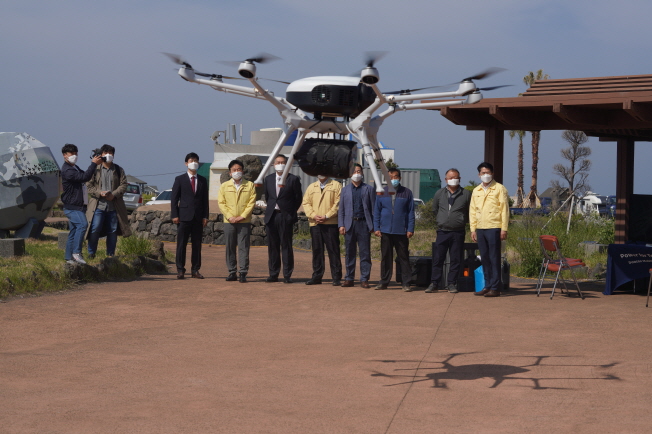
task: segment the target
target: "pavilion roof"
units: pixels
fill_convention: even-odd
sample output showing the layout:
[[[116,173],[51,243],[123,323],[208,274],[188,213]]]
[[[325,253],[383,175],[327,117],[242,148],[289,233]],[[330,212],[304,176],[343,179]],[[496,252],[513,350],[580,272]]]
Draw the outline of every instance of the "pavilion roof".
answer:
[[[493,127],[505,130],[524,130],[528,131],[549,130],[580,130],[591,136],[596,136],[606,140],[622,138],[631,138],[635,140],[652,141],[652,75],[625,76],[542,80],[535,82],[522,96],[507,98],[487,98],[476,104],[438,108],[442,115],[455,124],[463,125],[472,130],[485,129]]]

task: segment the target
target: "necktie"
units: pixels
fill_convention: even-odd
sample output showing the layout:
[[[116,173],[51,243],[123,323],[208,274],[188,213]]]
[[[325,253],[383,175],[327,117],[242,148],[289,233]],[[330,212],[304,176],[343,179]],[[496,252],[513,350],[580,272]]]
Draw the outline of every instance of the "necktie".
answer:
[[[194,193],[196,193],[196,187],[195,180],[195,176],[192,176],[191,179],[191,184],[193,192]]]

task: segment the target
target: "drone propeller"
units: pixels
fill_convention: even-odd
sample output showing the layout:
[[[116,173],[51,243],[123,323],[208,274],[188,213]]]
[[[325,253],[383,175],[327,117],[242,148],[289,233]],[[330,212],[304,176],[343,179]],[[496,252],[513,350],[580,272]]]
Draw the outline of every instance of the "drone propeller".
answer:
[[[413,92],[418,92],[418,91],[431,89],[447,87],[452,86],[450,85],[444,85],[440,86],[433,86],[420,88],[412,89],[406,89],[398,91],[386,92],[382,93],[385,95],[408,95],[412,93]]]
[[[280,60],[281,58],[268,53],[261,53],[255,57],[249,58],[242,61],[217,61],[219,63],[230,66],[238,66],[244,62],[254,63],[258,63],[262,64],[272,62],[270,61]]]
[[[500,85],[498,86],[488,87],[480,88],[476,88],[476,91],[489,91],[505,87],[510,87],[514,85]]]
[[[364,54],[366,55],[365,62],[366,67],[371,68],[373,68],[375,63],[379,61],[388,54],[388,51],[369,51]]]
[[[195,74],[200,76],[218,79],[232,79],[243,80],[243,78],[237,77],[226,76],[218,74],[211,74],[203,73],[195,71]]]
[[[175,63],[179,65],[183,66],[187,68],[192,69],[192,66],[188,63],[179,55],[174,54],[170,53],[163,52],[161,53],[165,55],[169,58]]]
[[[264,80],[276,82],[286,84],[291,84],[290,82],[279,80],[272,79],[266,78],[258,77],[259,80]]]
[[[493,67],[491,67],[473,76],[465,78],[461,81],[467,81],[478,80],[486,78],[495,74],[506,70],[505,68]]]

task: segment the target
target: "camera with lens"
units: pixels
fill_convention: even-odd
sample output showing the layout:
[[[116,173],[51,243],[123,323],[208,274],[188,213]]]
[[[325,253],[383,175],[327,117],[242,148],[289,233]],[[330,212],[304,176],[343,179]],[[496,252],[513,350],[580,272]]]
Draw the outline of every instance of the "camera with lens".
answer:
[[[95,148],[97,149],[92,150],[90,158],[91,159],[95,158],[97,156],[102,156],[102,152],[100,148]],[[106,157],[101,157],[102,161],[105,162],[106,162]]]

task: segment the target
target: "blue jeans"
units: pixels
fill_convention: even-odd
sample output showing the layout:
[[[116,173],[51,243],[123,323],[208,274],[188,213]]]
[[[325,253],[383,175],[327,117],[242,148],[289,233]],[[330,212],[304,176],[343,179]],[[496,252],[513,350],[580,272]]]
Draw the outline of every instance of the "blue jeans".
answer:
[[[107,256],[114,256],[117,242],[117,235],[118,221],[116,211],[105,211],[96,209],[92,220],[88,243],[88,251],[89,255],[94,255],[96,252],[99,239],[102,233],[106,235],[106,240]]]
[[[71,260],[73,254],[81,254],[86,230],[88,226],[84,211],[64,209],[64,214],[69,220],[69,233],[65,251],[64,260]]]

